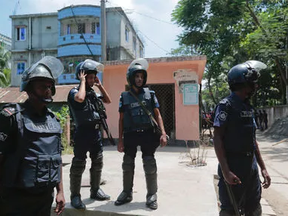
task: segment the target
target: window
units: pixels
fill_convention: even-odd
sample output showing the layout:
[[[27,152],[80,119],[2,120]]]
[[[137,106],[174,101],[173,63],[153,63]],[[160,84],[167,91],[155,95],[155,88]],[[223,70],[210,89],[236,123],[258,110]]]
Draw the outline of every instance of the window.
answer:
[[[25,63],[24,62],[21,62],[17,63],[17,75],[18,75],[22,74],[25,70]]]
[[[26,39],[26,27],[17,27],[16,30],[16,40],[19,41],[25,41]]]
[[[69,23],[67,26],[67,34],[71,34],[71,27]]]
[[[46,30],[47,29],[51,30],[51,26],[46,26]]]
[[[128,43],[129,41],[129,29],[126,25],[125,27],[125,39]]]
[[[81,34],[85,34],[85,23],[82,23],[78,24],[78,33]]]
[[[137,37],[133,36],[133,49],[136,55],[136,38]]]
[[[94,34],[95,34],[96,25],[97,24],[93,22],[91,25],[91,33]]]
[[[96,34],[99,35],[100,35],[100,23],[98,21],[96,24]]]
[[[92,34],[95,34],[100,35],[100,23],[98,22],[94,23],[92,23],[91,30]]]

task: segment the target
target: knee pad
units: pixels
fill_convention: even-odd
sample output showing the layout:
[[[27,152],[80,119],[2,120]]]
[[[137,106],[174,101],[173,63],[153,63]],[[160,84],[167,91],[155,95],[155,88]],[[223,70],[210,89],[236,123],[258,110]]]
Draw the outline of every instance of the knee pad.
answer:
[[[123,160],[122,167],[123,171],[130,171],[134,170],[135,166],[135,162],[133,161],[136,160],[132,157],[127,155],[124,155]]]
[[[155,158],[152,156],[147,156],[143,157],[143,164],[144,170],[146,174],[153,174],[157,172],[157,167]]]
[[[103,167],[103,156],[102,152],[98,154],[96,158],[92,158],[91,170],[92,169],[93,169],[101,171]]]
[[[86,164],[86,160],[84,160],[78,159],[74,157],[72,161],[72,164],[70,169],[70,173],[73,174],[81,174],[81,176],[83,172],[84,172]]]

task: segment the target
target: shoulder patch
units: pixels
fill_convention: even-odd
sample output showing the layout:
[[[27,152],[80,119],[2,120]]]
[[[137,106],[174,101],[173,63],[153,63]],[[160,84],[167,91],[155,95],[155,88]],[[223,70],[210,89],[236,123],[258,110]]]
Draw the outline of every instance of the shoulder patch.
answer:
[[[224,121],[226,121],[228,115],[225,111],[221,111],[218,116],[219,120]]]
[[[226,98],[222,99],[219,103],[219,104],[230,105],[231,105],[230,101]]]
[[[15,107],[6,107],[2,109],[1,114],[7,117],[14,115],[17,111]]]

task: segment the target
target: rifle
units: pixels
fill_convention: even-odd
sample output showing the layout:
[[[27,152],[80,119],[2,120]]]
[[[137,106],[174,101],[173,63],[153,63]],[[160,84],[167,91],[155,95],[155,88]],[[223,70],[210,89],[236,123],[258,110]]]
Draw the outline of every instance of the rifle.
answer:
[[[114,146],[116,145],[115,140],[113,138],[108,126],[107,121],[106,123],[107,116],[105,107],[101,99],[98,98],[95,92],[94,91],[95,102],[96,100],[95,107],[96,111],[99,113],[101,124],[103,127],[111,144]]]

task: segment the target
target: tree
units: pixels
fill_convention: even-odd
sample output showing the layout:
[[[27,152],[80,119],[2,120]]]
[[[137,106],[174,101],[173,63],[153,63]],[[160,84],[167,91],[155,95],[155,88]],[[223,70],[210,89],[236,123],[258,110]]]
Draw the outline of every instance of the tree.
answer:
[[[4,87],[9,86],[9,85],[11,82],[11,69],[9,67],[9,61],[11,57],[11,55],[9,51],[5,51],[3,47],[0,46],[0,87]]]
[[[210,96],[213,102],[217,103],[219,99],[215,94],[215,86],[218,82],[217,78],[223,74],[226,76],[228,71],[232,66],[250,59],[254,59],[262,61],[268,64],[271,74],[270,79],[263,79],[265,89],[260,88],[259,94],[263,94],[268,91],[265,95],[265,100],[262,104],[272,103],[271,97],[277,95],[275,102],[279,103],[278,99],[282,97],[282,103],[285,103],[285,89],[286,79],[283,75],[285,63],[285,59],[287,59],[287,50],[288,20],[286,15],[288,6],[286,1],[278,2],[280,1],[240,0],[180,0],[177,5],[172,14],[172,20],[185,29],[184,32],[178,36],[179,41],[182,46],[188,46],[195,50],[200,54],[207,56],[207,63],[205,73]],[[254,99],[255,104],[260,102]],[[271,86],[268,90],[267,86]],[[272,78],[273,82],[270,82]]]

